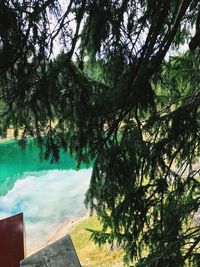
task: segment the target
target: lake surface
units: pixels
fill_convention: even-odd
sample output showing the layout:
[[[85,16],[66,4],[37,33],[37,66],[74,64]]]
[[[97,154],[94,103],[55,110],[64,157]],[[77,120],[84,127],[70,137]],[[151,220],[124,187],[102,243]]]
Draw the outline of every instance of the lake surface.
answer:
[[[39,150],[31,140],[26,149],[21,149],[15,141],[10,142],[0,143],[0,219],[22,212],[24,213],[24,218],[25,222],[27,251],[35,249],[48,241],[49,235],[58,225],[64,221],[78,217],[82,213],[86,211],[84,205],[84,196],[89,184],[91,173],[91,169],[86,166],[82,165],[79,171],[75,170],[76,164],[74,159],[62,151],[59,164],[52,164],[48,161],[40,161],[39,154]]]

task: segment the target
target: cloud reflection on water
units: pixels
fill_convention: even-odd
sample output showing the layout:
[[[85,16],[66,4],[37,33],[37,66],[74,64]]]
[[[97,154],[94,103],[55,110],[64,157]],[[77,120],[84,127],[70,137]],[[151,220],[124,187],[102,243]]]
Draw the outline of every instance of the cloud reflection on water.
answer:
[[[0,198],[0,219],[7,217],[20,212],[24,213],[26,236],[27,250],[39,247],[48,240],[49,234],[57,225],[64,221],[72,219],[79,216],[85,209],[83,202],[85,193],[89,185],[91,173],[91,169],[83,169],[78,171],[72,170],[53,170],[45,172],[37,173],[37,175],[32,174],[27,176],[22,180],[16,181],[14,188],[7,193],[8,194]]]

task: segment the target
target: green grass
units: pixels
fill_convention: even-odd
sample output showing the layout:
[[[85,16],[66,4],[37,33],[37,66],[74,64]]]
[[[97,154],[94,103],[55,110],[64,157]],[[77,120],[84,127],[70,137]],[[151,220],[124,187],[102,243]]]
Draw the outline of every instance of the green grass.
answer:
[[[100,225],[98,221],[96,216],[92,216],[77,224],[73,226],[70,234],[82,266],[86,267],[93,266],[101,266],[105,266],[109,267],[113,266],[119,267],[124,266],[123,263],[123,256],[124,254],[122,249],[118,248],[117,248],[112,251],[110,251],[108,243],[100,247],[93,242],[90,238],[90,232],[86,230],[87,228],[94,229],[100,229]]]

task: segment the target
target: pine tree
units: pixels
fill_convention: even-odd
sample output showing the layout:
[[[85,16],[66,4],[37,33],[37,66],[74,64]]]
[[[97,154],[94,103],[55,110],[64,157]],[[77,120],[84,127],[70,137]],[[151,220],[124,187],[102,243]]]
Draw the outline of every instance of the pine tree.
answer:
[[[102,226],[102,231],[92,231],[92,238],[99,244],[116,242],[125,249],[125,261],[136,266],[179,267],[188,265],[199,266],[200,260],[200,227],[197,221],[200,197],[199,186],[199,112],[200,95],[199,86],[199,47],[200,1],[176,0],[171,1],[159,0],[90,1],[69,0],[65,6],[54,0],[13,1],[0,0],[0,62],[1,132],[11,126],[15,128],[16,137],[19,129],[23,129],[21,144],[25,145],[27,137],[36,137],[43,156],[52,160],[59,160],[59,150],[63,148],[72,153],[76,153],[77,163],[94,161],[93,171],[90,186],[86,195],[86,205],[97,214]],[[60,41],[60,54],[54,58],[56,45]],[[189,50],[185,46],[189,42]]]

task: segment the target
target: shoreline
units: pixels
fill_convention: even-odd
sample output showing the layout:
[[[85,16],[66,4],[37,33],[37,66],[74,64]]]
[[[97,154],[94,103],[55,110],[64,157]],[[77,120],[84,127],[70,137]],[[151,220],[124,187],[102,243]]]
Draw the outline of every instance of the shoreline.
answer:
[[[26,249],[25,258],[31,256],[31,255],[36,253],[40,250],[44,248],[54,242],[67,235],[71,233],[73,227],[81,222],[85,220],[90,216],[88,211],[84,212],[83,212],[77,217],[76,217],[69,219],[64,220],[57,225],[56,226],[48,235],[47,240],[46,242],[42,243],[42,245],[37,247],[37,248],[32,247],[28,248],[26,246]]]

